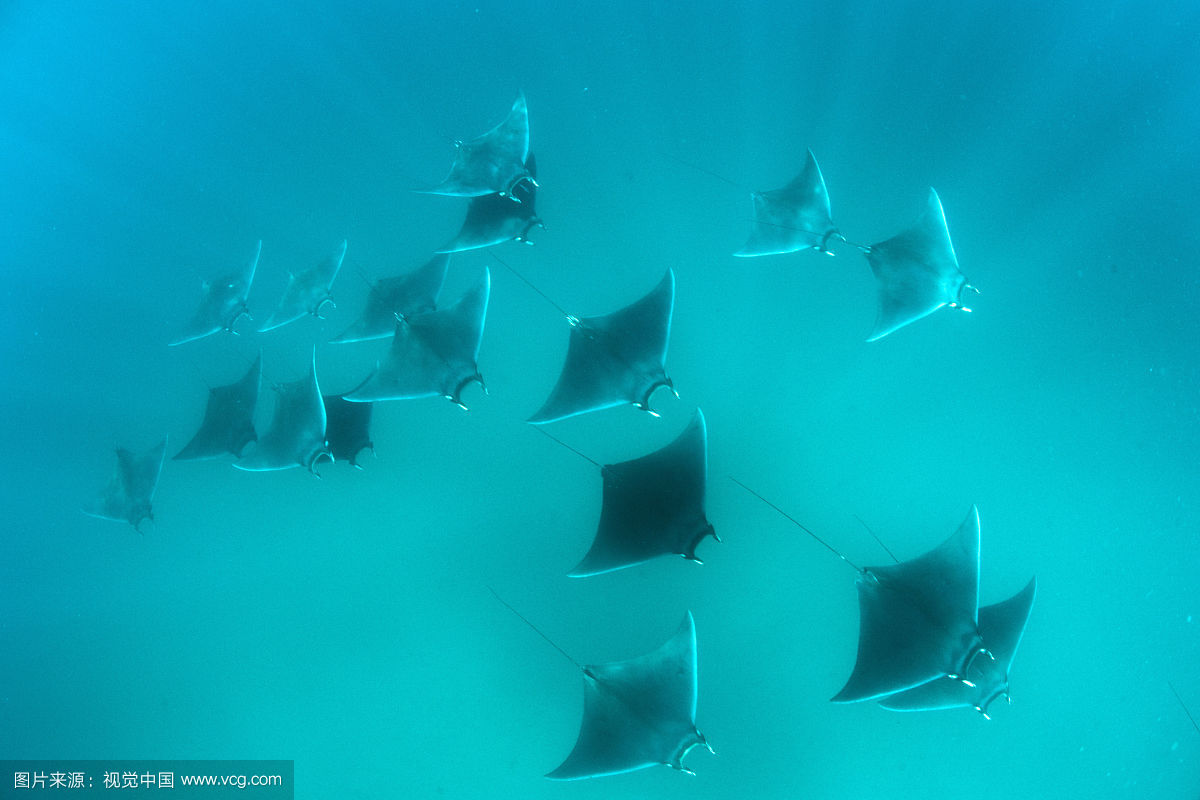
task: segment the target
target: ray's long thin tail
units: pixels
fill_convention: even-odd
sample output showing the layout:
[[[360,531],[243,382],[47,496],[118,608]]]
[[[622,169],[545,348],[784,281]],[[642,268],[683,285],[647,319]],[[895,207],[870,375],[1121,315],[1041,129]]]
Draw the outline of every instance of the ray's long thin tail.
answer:
[[[560,646],[511,605],[489,585],[488,589],[497,600],[541,637],[563,656],[582,671],[586,671],[585,667],[577,661]]]
[[[667,158],[683,166],[691,169],[744,191],[752,191],[743,185],[721,174],[696,164],[683,159],[667,151],[663,151],[663,155]]]
[[[1176,689],[1170,681],[1167,681],[1168,685],[1184,712],[1195,729],[1200,733],[1200,726],[1195,719],[1180,695]]]
[[[368,288],[373,288],[375,283],[369,276],[366,271],[361,265],[355,264],[354,267],[354,272],[358,275]]]
[[[186,359],[188,364],[210,392],[213,390],[214,386],[209,381],[195,360],[191,357],[190,352]]]
[[[796,519],[753,489],[733,477],[729,476],[732,481],[794,524],[820,544],[853,568],[857,572],[861,573],[865,571],[857,565],[844,554],[835,548]]]
[[[565,317],[570,321],[577,322],[577,318],[568,312],[554,300],[510,265],[499,257],[490,249],[489,254],[501,265],[545,300]]]
[[[592,464],[598,468],[604,468],[601,464],[577,449],[567,444],[547,431],[542,426],[537,426],[536,429],[548,438],[573,453],[579,456]]]
[[[894,562],[900,563],[898,558],[894,554],[875,533],[872,529],[862,518],[857,515],[854,515],[855,519],[865,528],[872,537]]]

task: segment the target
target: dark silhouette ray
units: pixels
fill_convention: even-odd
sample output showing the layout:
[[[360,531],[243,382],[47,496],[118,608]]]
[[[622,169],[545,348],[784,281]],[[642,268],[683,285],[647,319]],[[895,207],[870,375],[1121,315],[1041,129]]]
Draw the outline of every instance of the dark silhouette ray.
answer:
[[[703,413],[697,409],[690,423],[674,441],[662,448],[642,457],[601,467],[603,486],[603,504],[596,537],[584,559],[568,574],[572,577],[586,577],[632,566],[662,555],[674,554],[699,563],[694,550],[707,535],[719,540],[705,513],[707,477],[707,432]]]
[[[178,460],[207,459],[229,454],[238,459],[248,443],[258,439],[253,422],[261,378],[261,352],[244,376],[236,382],[211,388],[203,420],[199,429],[189,442],[173,459]]]
[[[362,468],[357,459],[359,454],[365,449],[374,454],[374,445],[369,430],[372,416],[373,404],[369,402],[352,402],[345,400],[343,395],[325,395],[323,399],[326,413],[326,437],[330,453],[334,460],[345,462],[356,468]]]

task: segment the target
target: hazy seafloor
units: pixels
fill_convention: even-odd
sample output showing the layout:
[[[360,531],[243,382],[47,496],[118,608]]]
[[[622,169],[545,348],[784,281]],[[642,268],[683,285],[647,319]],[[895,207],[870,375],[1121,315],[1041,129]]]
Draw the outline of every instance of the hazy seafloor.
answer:
[[[1200,713],[1198,558],[1200,402],[1196,187],[1200,186],[1200,7],[1193,3],[708,3],[690,4],[15,2],[0,4],[0,208],[5,446],[0,574],[0,756],[7,758],[294,758],[298,798],[406,798],[1195,797],[1200,790],[1200,739],[1166,682]],[[144,535],[78,511],[108,481],[116,445],[145,450],[167,434],[173,454],[200,422],[207,385],[233,381],[261,347],[267,384],[301,376],[314,342],[322,389],[343,392],[368,372],[386,344],[326,345],[357,313],[371,279],[415,267],[459,229],[464,201],[415,193],[445,176],[456,140],[478,135],[501,119],[519,90],[527,94],[546,231],[496,253],[573,313],[603,314],[643,294],[672,266],[679,282],[667,367],[682,397],[655,396],[662,420],[622,407],[553,424],[551,432],[602,463],[632,458],[672,440],[698,405],[709,420],[709,516],[725,542],[702,544],[703,567],[668,559],[583,581],[564,577],[591,543],[601,501],[598,470],[524,424],[555,383],[568,333],[559,314],[484,251],[453,257],[444,299],[490,266],[494,286],[479,362],[490,392],[467,391],[468,414],[440,399],[378,404],[366,468],[243,474],[225,462],[167,463]],[[903,558],[942,542],[975,502],[982,513],[982,602],[1004,599],[1037,574],[1038,598],[1012,672],[1013,701],[984,720],[970,710],[908,714],[828,702],[853,667],[858,617],[853,571],[726,478],[755,486],[860,563],[887,563],[856,514]],[[662,767],[570,785],[542,779],[572,748],[583,702],[579,672],[490,596],[491,585],[581,662],[624,659],[658,646],[690,608],[699,631],[699,725],[719,752],[690,754],[693,778]],[[750,190],[780,187],[799,170],[808,147],[821,162],[840,229],[854,241],[879,242],[912,223],[931,185],[940,193],[963,271],[980,290],[971,315],[944,310],[870,345],[876,282],[856,251],[733,259],[750,230]],[[350,245],[328,320],[166,347],[195,308],[200,280],[241,263],[264,241],[251,310],[264,321],[292,271],[315,263],[345,237]]]

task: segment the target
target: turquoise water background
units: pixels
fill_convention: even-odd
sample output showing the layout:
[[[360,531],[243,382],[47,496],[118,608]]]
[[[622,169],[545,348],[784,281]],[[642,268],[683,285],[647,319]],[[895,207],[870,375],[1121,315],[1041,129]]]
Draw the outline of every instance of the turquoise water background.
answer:
[[[1200,7],[1193,3],[635,3],[0,3],[0,267],[3,271],[4,550],[0,560],[0,753],[6,758],[295,758],[298,798],[1196,797],[1200,783],[1200,738],[1166,684],[1199,713],[1198,490],[1200,86],[1196,76]],[[300,377],[315,342],[321,389],[344,392],[369,372],[387,343],[325,345],[357,315],[370,279],[414,268],[457,231],[466,203],[413,192],[445,177],[454,145],[500,121],[519,90],[527,95],[546,231],[496,253],[573,313],[604,314],[642,295],[672,266],[679,284],[667,366],[682,399],[656,394],[661,420],[624,407],[553,423],[549,431],[602,463],[637,457],[674,439],[698,405],[709,420],[709,516],[725,542],[702,544],[703,567],[668,559],[583,581],[564,577],[590,545],[601,503],[598,470],[524,424],[555,383],[568,338],[562,316],[484,251],[452,257],[445,299],[490,266],[494,285],[479,362],[490,392],[467,391],[468,414],[440,399],[379,404],[366,468],[245,474],[220,461],[166,464],[145,535],[78,512],[109,480],[113,448],[182,447],[201,419],[207,386],[235,380],[261,347],[266,384]],[[888,562],[857,514],[903,559],[941,543],[975,502],[982,517],[982,602],[997,602],[1038,576],[1038,598],[1012,672],[1013,705],[996,706],[990,723],[969,710],[907,714],[828,703],[853,667],[858,617],[853,571],[726,478],[752,485],[863,564]],[[584,664],[623,659],[654,649],[693,611],[701,659],[698,723],[719,754],[691,753],[692,778],[662,767],[573,785],[543,780],[573,746],[582,705],[580,673],[490,596],[490,585]],[[944,310],[869,345],[876,281],[856,251],[733,259],[751,229],[750,190],[780,187],[798,172],[808,147],[822,164],[838,226],[853,241],[880,242],[913,222],[931,185],[939,191],[963,271],[980,290],[971,315]],[[328,320],[166,347],[195,309],[199,281],[241,263],[264,241],[250,309],[264,321],[292,270],[310,267],[345,237],[350,244]]]

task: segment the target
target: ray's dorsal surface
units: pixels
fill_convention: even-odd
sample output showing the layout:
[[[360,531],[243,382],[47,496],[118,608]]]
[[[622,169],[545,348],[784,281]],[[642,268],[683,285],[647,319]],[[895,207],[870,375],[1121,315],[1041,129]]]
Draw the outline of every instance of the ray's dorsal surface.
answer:
[[[535,182],[524,165],[529,153],[529,124],[526,100],[522,93],[514,102],[506,119],[490,131],[471,140],[457,143],[457,151],[450,172],[443,182],[425,193],[455,196],[475,197],[492,194],[500,194],[512,198],[516,186],[524,182]]]
[[[753,193],[755,223],[750,238],[742,248],[733,254],[739,258],[789,253],[804,249],[810,249],[826,252],[830,238],[841,237],[832,220],[830,202],[823,175],[810,149],[803,170],[785,188]]]
[[[325,407],[316,378],[314,349],[309,372],[305,377],[292,382],[275,385],[277,399],[275,413],[269,428],[257,441],[253,449],[233,466],[249,471],[265,471],[286,469],[301,466],[316,474],[315,465],[321,457],[330,457],[325,435],[326,425]]]
[[[916,558],[891,565],[864,568],[857,583],[860,609],[860,633],[855,667],[844,688],[831,699],[835,702],[854,702],[887,696],[943,676],[963,677],[978,658],[988,658],[980,634],[977,616],[978,602],[980,533],[978,510],[974,507],[954,534],[934,550]]]
[[[368,450],[374,455],[374,445],[369,431],[374,404],[367,402],[351,402],[344,399],[343,395],[325,395],[323,399],[326,413],[326,437],[330,454],[334,460],[344,462],[356,468],[362,468],[357,459],[362,450]]]
[[[229,454],[239,458],[247,444],[257,439],[253,421],[261,379],[261,352],[250,368],[240,380],[210,389],[204,417],[199,429],[185,447],[172,458],[175,460],[207,459]]]
[[[452,306],[403,319],[397,323],[389,351],[373,373],[357,388],[343,396],[349,401],[362,402],[442,396],[465,409],[460,393],[471,383],[484,384],[477,362],[490,292],[490,271],[485,269],[477,282]]]
[[[699,563],[694,550],[707,535],[719,540],[705,513],[707,474],[707,434],[704,415],[698,408],[690,423],[672,443],[643,457],[602,467],[603,497],[601,516],[593,544],[583,560],[568,574],[572,577],[587,577],[639,564],[658,556],[674,554]]]
[[[878,703],[885,708],[898,711],[917,711],[964,707],[973,707],[987,718],[991,703],[1001,696],[1009,700],[1009,671],[1027,624],[1036,592],[1036,579],[1032,579],[1021,591],[1006,601],[978,608],[978,623],[982,643],[991,657],[985,655],[975,658],[960,679],[943,676],[910,689],[883,697]]]
[[[167,438],[141,456],[123,448],[116,448],[116,467],[107,487],[93,503],[83,509],[85,514],[100,518],[127,522],[140,532],[140,524],[144,519],[154,520],[152,503],[165,458]]]
[[[974,290],[960,271],[945,219],[942,204],[936,192],[930,188],[925,209],[912,227],[892,238],[866,248],[866,257],[879,284],[880,300],[877,320],[867,341],[873,342],[945,306],[962,307],[962,295],[967,289]]]
[[[323,306],[327,303],[334,306],[330,296],[331,287],[341,267],[347,248],[347,241],[343,240],[334,253],[310,269],[290,275],[289,282],[281,299],[275,310],[259,332],[267,332],[308,315],[320,317]]]
[[[406,318],[434,310],[447,272],[449,256],[445,254],[437,254],[417,270],[397,276],[381,279],[371,286],[364,309],[359,319],[330,342],[345,343],[386,338],[394,334],[398,317]]]
[[[514,187],[510,197],[502,194],[492,194],[474,198],[470,201],[465,221],[456,237],[437,251],[441,253],[450,253],[492,246],[511,241],[533,244],[526,238],[533,227],[545,228],[535,211],[536,185],[533,181],[522,181]],[[534,157],[531,153],[526,161],[526,168],[531,178],[536,179],[536,165]]]
[[[234,325],[243,316],[248,316],[247,300],[260,257],[262,245],[261,239],[257,244],[254,256],[244,268],[202,283],[202,296],[199,308],[180,336],[168,345],[175,346],[202,338],[221,331],[234,332]]]
[[[584,712],[578,739],[564,762],[545,777],[555,780],[574,780],[623,773],[657,765],[665,765],[689,773],[682,760],[693,747],[711,747],[695,725],[698,689],[696,635],[693,616],[688,612],[674,636],[655,651],[629,660],[584,667]]]
[[[651,292],[632,304],[607,315],[575,318],[570,316],[571,328],[565,362],[557,382],[546,402],[528,421],[535,424],[546,423],[592,411],[629,403],[648,412],[650,397],[658,387],[665,386],[674,391],[673,383],[666,373],[665,362],[673,311],[675,283],[673,271],[668,269],[661,281]]]

